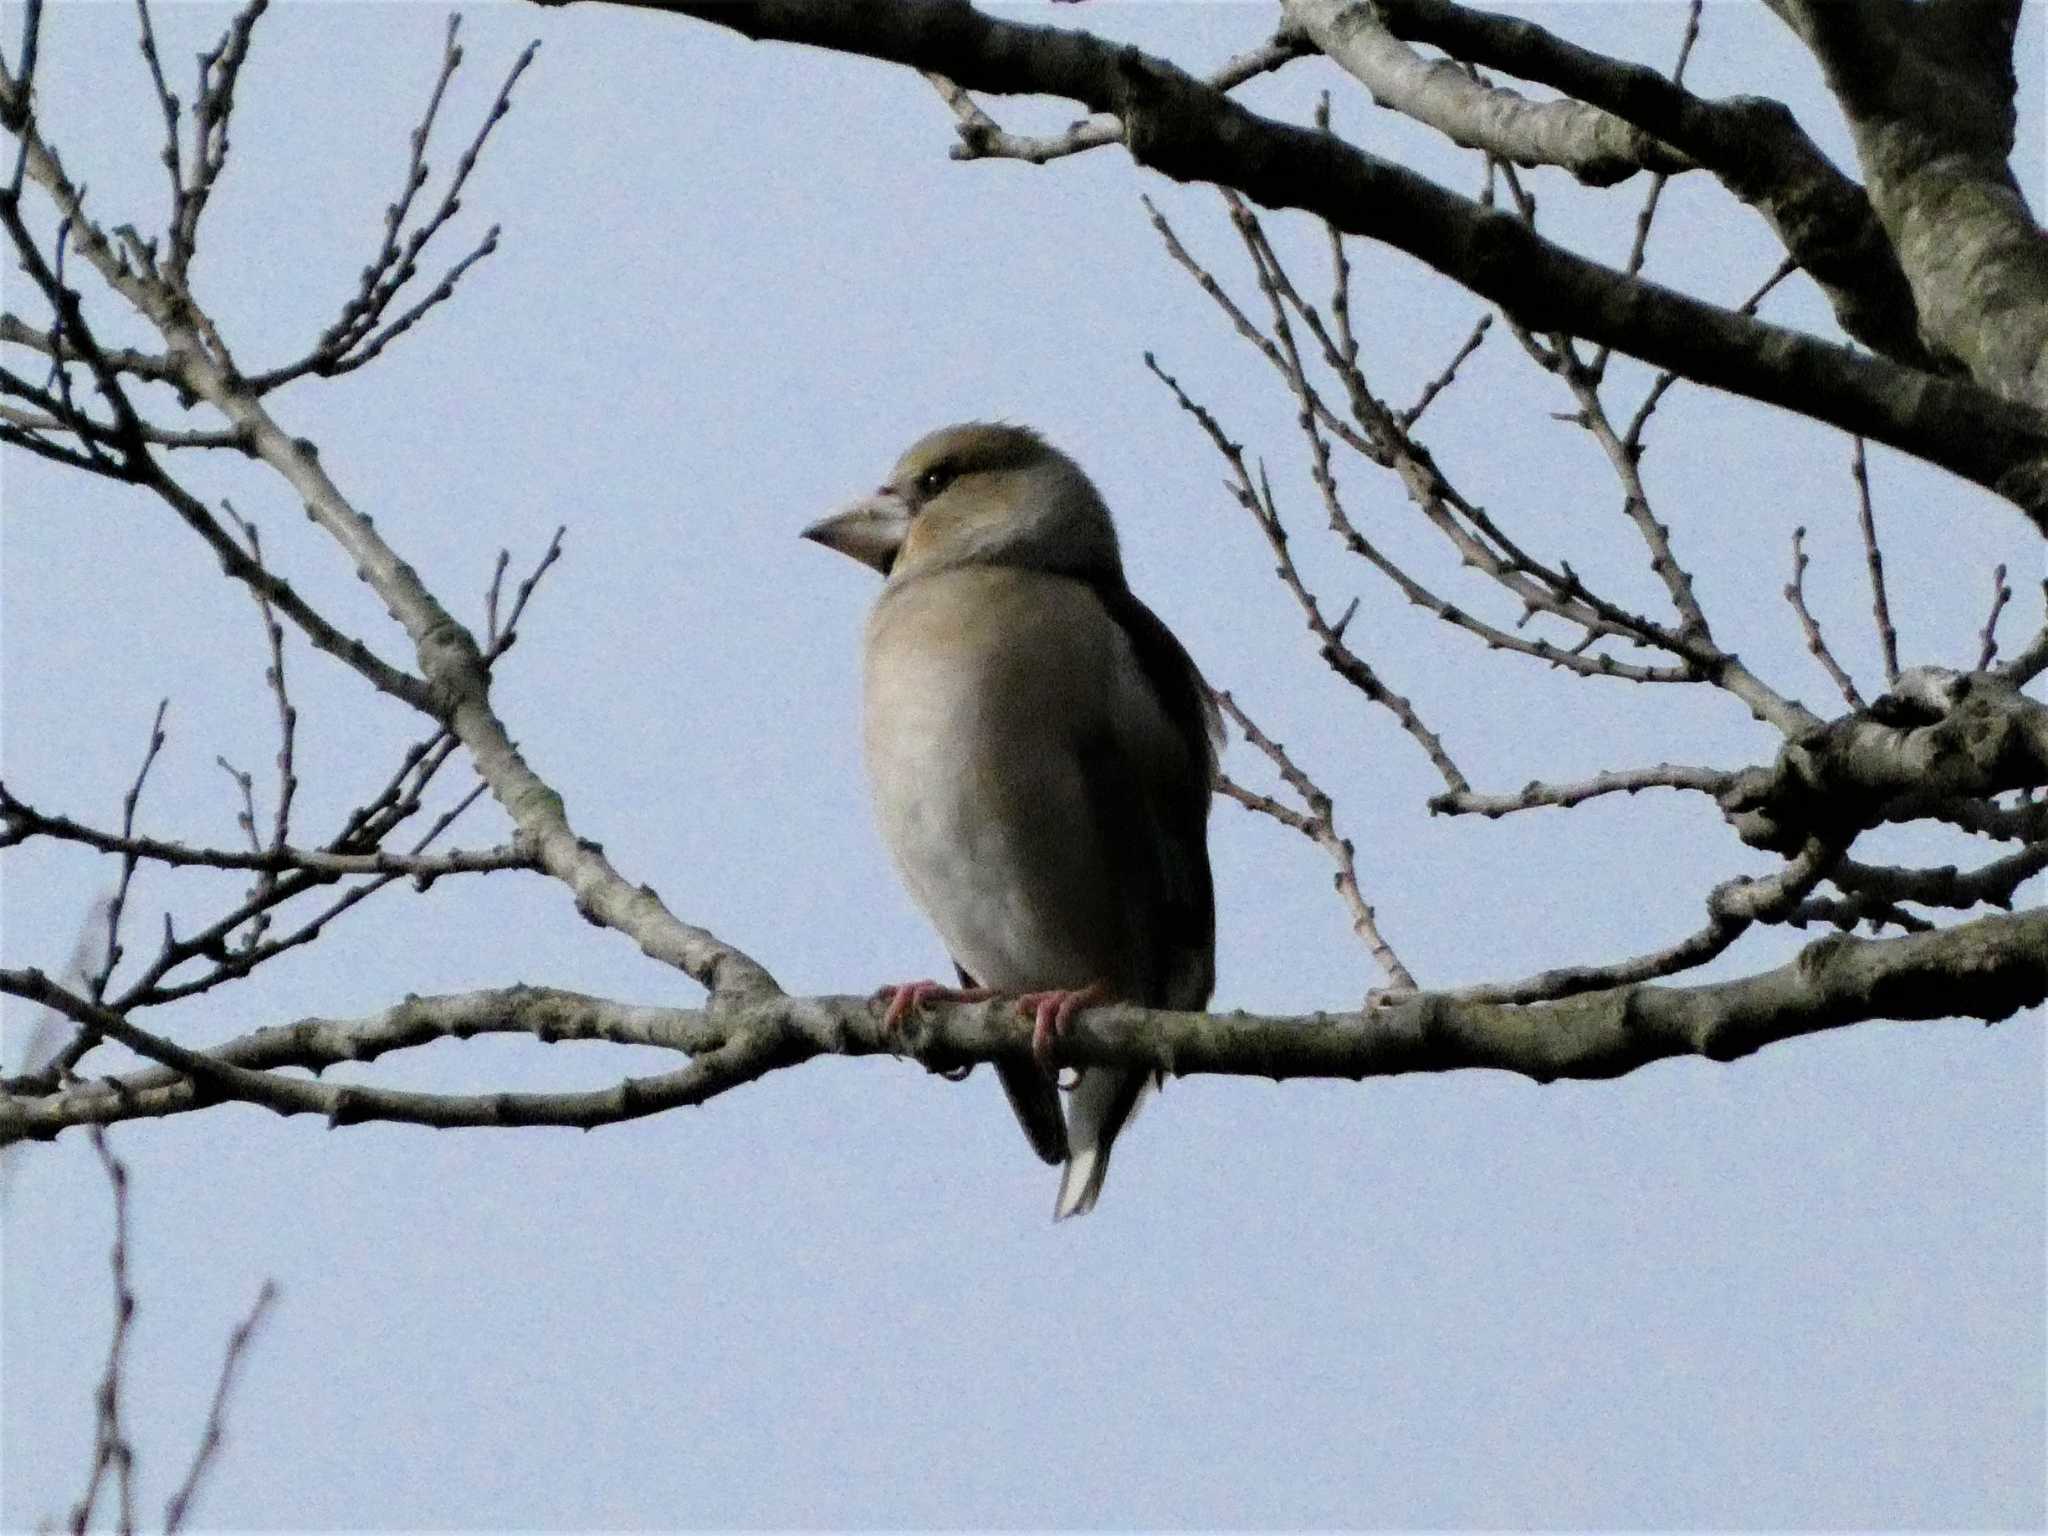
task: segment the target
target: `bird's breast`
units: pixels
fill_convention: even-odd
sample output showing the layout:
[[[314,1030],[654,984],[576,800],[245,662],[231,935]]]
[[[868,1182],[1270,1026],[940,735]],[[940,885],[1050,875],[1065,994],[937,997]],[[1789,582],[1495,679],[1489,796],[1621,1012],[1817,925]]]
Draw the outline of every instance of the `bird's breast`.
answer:
[[[1012,572],[963,570],[926,577],[886,594],[870,624],[864,680],[864,745],[880,831],[913,894],[961,964],[985,984],[1006,987],[1081,986],[1115,965],[1119,942],[1077,742],[1101,717],[1104,634],[1075,596],[1088,597],[1075,583]]]

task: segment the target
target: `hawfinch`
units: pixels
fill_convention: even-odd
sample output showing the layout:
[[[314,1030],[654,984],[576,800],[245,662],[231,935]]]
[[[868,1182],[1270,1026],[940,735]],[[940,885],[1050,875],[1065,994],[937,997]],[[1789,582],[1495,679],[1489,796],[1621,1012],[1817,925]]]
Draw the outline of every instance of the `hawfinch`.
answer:
[[[975,423],[940,429],[912,445],[877,492],[805,530],[803,536],[873,567],[887,578],[866,629],[863,744],[880,830],[910,892],[944,939],[960,975],[960,990],[924,981],[895,989],[886,1024],[924,999],[1016,995],[1019,1013],[1033,1019],[1037,1063],[999,1062],[1002,1084],[1035,1151],[1064,1168],[1054,1218],[1088,1212],[1099,1197],[1113,1141],[1150,1087],[1153,1074],[1098,1068],[1080,1070],[1064,1116],[1048,1062],[1051,1043],[1077,1009],[1106,998],[1187,1011],[1206,1006],[1214,981],[1214,908],[1205,831],[1220,724],[1206,685],[1181,644],[1126,585],[1111,517],[1097,490],[1075,463],[1025,428]]]

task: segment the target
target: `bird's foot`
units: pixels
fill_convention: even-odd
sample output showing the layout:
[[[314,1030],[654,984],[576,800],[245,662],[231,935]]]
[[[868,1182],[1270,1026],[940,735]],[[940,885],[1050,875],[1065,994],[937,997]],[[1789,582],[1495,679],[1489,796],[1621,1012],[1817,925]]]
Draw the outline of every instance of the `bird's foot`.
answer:
[[[981,1002],[995,995],[991,989],[952,987],[929,979],[880,987],[871,997],[871,1005],[887,1002],[881,1022],[881,1031],[886,1036],[894,1036],[900,1031],[904,1016],[928,1002]]]
[[[1040,1065],[1050,1073],[1052,1069],[1051,1054],[1055,1041],[1069,1029],[1074,1015],[1085,1008],[1108,999],[1109,991],[1105,983],[1095,982],[1077,989],[1056,989],[1023,993],[1017,997],[1015,1004],[1018,1015],[1033,1021],[1032,1050]]]

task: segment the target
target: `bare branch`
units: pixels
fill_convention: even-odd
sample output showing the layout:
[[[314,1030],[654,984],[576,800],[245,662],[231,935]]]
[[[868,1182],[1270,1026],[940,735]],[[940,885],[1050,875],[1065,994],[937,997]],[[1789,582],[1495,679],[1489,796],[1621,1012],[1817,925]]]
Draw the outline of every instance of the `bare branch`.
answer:
[[[1792,539],[1793,565],[1792,578],[1783,589],[1783,594],[1799,619],[1810,651],[1821,663],[1852,710],[1862,710],[1867,706],[1853,680],[1838,662],[1827,645],[1821,630],[1806,604],[1804,593],[1804,573],[1809,562],[1803,548],[1804,526],[1795,528]]]
[[[2048,257],[2035,216],[2011,168],[2017,92],[2009,5],[1838,6],[1788,0],[1781,13],[1817,58],[1850,129],[1864,186],[1912,292],[1916,323],[1930,350],[1961,363],[1976,381],[2010,398],[2048,406],[2048,317],[2038,299],[2048,281]]]
[[[248,897],[238,909],[188,939],[175,940],[166,924],[165,944],[148,970],[115,1004],[123,1010],[183,1000],[236,980],[277,956],[315,941],[330,923],[402,876],[394,870],[347,889],[291,931],[266,942],[258,935],[233,950],[225,949],[225,940],[242,922],[266,913],[304,891],[334,882],[336,875],[310,868],[281,879]],[[480,782],[432,824],[404,856],[384,856],[405,871],[421,889],[441,874],[466,871],[437,868],[419,857],[483,794],[487,786]],[[214,961],[213,969],[192,979],[171,985],[166,979],[171,972],[198,956]],[[511,855],[529,861],[517,867],[540,868],[538,860],[521,848]]]
[[[566,525],[558,525],[548,545],[531,573],[519,584],[501,630],[498,620],[498,600],[502,578],[509,559],[509,551],[501,551],[487,595],[487,623],[484,659],[487,666],[492,663],[516,642],[518,625],[527,605],[539,583],[562,555]]]
[[[1594,371],[1577,364],[1567,337],[1552,338],[1559,357],[1566,360],[1559,370],[1580,408],[1579,422],[1591,433],[1609,461],[1624,491],[1623,511],[1637,531],[1649,555],[1650,568],[1664,586],[1680,621],[1679,634],[1698,646],[1711,646],[1711,629],[1693,587],[1691,575],[1678,560],[1672,548],[1669,527],[1656,519],[1640,471],[1638,455],[1614,428],[1606,412]],[[1749,686],[1732,686],[1733,680],[1723,681],[1763,717],[1782,721],[1788,717],[1785,701],[1750,679]]]
[[[704,1101],[772,1070],[815,1055],[819,1049],[788,1028],[789,1013],[803,1004],[778,992],[754,991],[755,1006],[767,1005],[763,1024],[734,1031],[723,1043],[705,1050],[686,1067],[650,1078],[627,1078],[613,1088],[593,1093],[497,1093],[472,1096],[395,1091],[350,1084],[327,1084],[234,1066],[207,1052],[193,1051],[134,1025],[121,1015],[52,985],[39,971],[0,971],[0,990],[45,1004],[189,1078],[207,1099],[245,1101],[283,1114],[316,1113],[335,1126],[375,1119],[444,1126],[555,1124],[589,1126],[612,1123]],[[30,1133],[21,1104],[0,1099],[0,1146]],[[1007,1013],[1011,1035],[1018,1035],[1014,1012]],[[1019,1038],[1016,1048],[1028,1051],[1028,1038]],[[872,1021],[879,1051],[879,1018]]]
[[[96,1004],[103,998],[112,973],[122,956],[120,934],[123,916],[138,859],[134,853],[125,853],[122,858],[121,871],[108,906],[106,921],[107,935],[103,961],[87,981],[87,995]],[[162,726],[169,700],[164,698],[157,706],[150,733],[148,745],[137,773],[122,802],[122,839],[133,839],[135,816],[141,793],[153,764],[167,738]]]
[[[1755,847],[1790,852],[1820,828],[1833,839],[1885,822],[1932,814],[1959,817],[1970,800],[2048,784],[2048,707],[2025,696],[1996,673],[1961,674],[1931,667],[1905,670],[1897,687],[1867,711],[1834,720],[1788,743],[1771,766],[1750,768],[1735,775],[1721,797],[1722,810],[1743,841]]]
[[[89,1128],[90,1141],[108,1179],[113,1196],[114,1232],[110,1254],[115,1307],[107,1359],[95,1397],[96,1413],[94,1451],[86,1489],[72,1508],[69,1525],[74,1536],[83,1536],[91,1525],[101,1489],[109,1473],[113,1474],[118,1497],[118,1530],[126,1536],[134,1530],[133,1472],[134,1452],[123,1425],[123,1371],[126,1343],[136,1304],[128,1269],[129,1244],[128,1177],[127,1167],[111,1151],[98,1124]]]
[[[1342,229],[1403,250],[1502,308],[1532,330],[1567,332],[1726,391],[1771,403],[1915,454],[2011,500],[2040,528],[2048,529],[2048,414],[1959,379],[1939,378],[1690,299],[1577,256],[1409,170],[1306,127],[1269,120],[1161,59],[1086,34],[1007,21],[943,0],[908,0],[873,11],[808,0],[645,0],[654,8],[698,17],[749,36],[802,42],[942,73],[970,91],[1059,95],[1119,116],[1134,160],[1169,177],[1228,185],[1269,208],[1303,208]],[[1755,155],[1756,136],[1747,133],[1738,144],[1745,161]]]
[[[1351,1079],[1482,1066],[1543,1080],[1615,1077],[1653,1061],[1684,1054],[1729,1061],[1778,1040],[1873,1019],[2004,1018],[2048,1000],[2048,908],[1978,918],[1935,932],[1869,941],[1835,934],[1809,945],[1785,965],[1743,978],[1692,986],[1624,985],[1526,1006],[1482,1001],[1460,992],[1421,993],[1355,1012],[1284,1016],[1171,1013],[1105,1005],[1079,1013],[1054,1049],[1061,1064],[1151,1068],[1167,1072]],[[91,1082],[45,1098],[0,1097],[0,1144],[55,1134],[67,1126],[181,1112],[227,1096],[263,1103],[280,1113],[318,1113],[337,1125],[373,1120],[452,1126],[608,1125],[696,1102],[819,1055],[907,1055],[934,1072],[1029,1055],[1029,1035],[1005,1001],[928,1008],[886,1033],[870,998],[761,995],[714,1011],[668,1010],[675,1036],[696,1058],[684,1068],[591,1093],[463,1095],[394,1092],[230,1068],[214,1057],[195,1060],[199,1089],[144,1072],[133,1081]],[[560,1010],[559,995],[516,989],[476,996],[480,1010],[533,1015],[509,1026],[539,1033],[533,1017]],[[467,1005],[468,999],[412,999],[403,1005],[416,1019]],[[38,973],[0,972],[0,987],[19,996],[37,992]]]
[[[194,140],[192,173],[175,207],[169,248],[164,265],[165,278],[177,292],[189,294],[188,268],[197,250],[199,224],[228,157],[230,143],[228,128],[232,114],[235,86],[247,57],[252,29],[268,7],[268,0],[248,0],[211,51],[200,56],[197,87],[192,107]],[[228,355],[210,325],[203,327],[217,358],[225,361]]]
[[[1233,469],[1232,493],[1261,529],[1278,560],[1277,574],[1296,600],[1328,666],[1373,701],[1389,711],[1420,747],[1452,791],[1470,788],[1437,735],[1424,724],[1408,700],[1383,684],[1374,670],[1344,640],[1342,625],[1330,623],[1316,598],[1302,580],[1288,547],[1288,539],[1267,484],[1255,484],[1244,462],[1241,448],[1227,437],[1212,415],[1186,395],[1175,380],[1160,369],[1149,352],[1145,363],[1174,394],[1184,410],[1194,418]]]
[[[1663,205],[1663,189],[1671,180],[1671,172],[1660,170],[1653,175],[1636,216],[1636,230],[1628,243],[1628,260],[1622,263],[1622,270],[1632,276],[1640,271],[1651,250],[1651,231],[1657,222],[1657,209]],[[1692,59],[1692,48],[1700,39],[1700,12],[1707,0],[1694,0],[1686,9],[1686,26],[1677,43],[1677,59],[1671,68],[1671,84],[1675,86],[1686,79],[1686,63]],[[1599,354],[1593,358],[1593,377],[1602,377],[1608,370],[1608,348],[1599,348]]]
[[[1893,925],[1908,933],[1934,932],[1935,925],[1903,908],[1877,900],[1858,897],[1839,898],[1815,894],[1803,900],[1783,919],[1785,926],[1803,928],[1823,922],[1846,933],[1867,922],[1875,929]]]
[[[1060,134],[1042,137],[1010,134],[975,102],[971,94],[938,71],[920,71],[956,116],[959,141],[950,150],[953,159],[1008,158],[1039,164],[1124,140],[1122,125],[1113,114],[1097,114],[1076,122]],[[1295,59],[1317,52],[1313,44],[1295,28],[1284,25],[1269,41],[1229,59],[1206,78],[1215,89],[1229,91],[1248,80],[1276,70]]]
[[[400,238],[414,199],[429,177],[424,155],[449,82],[462,60],[458,39],[459,18],[451,17],[445,40],[441,66],[423,116],[411,134],[408,164],[400,197],[386,209],[383,243],[336,319],[301,359],[247,379],[247,389],[258,397],[307,374],[332,377],[354,370],[380,355],[387,346],[451,296],[466,271],[495,251],[500,230],[494,224],[475,248],[454,263],[430,292],[385,324],[386,311],[417,275],[423,252],[461,208],[461,195],[497,123],[507,114],[516,84],[538,54],[539,42],[530,43],[514,61],[469,145],[460,155],[438,205],[414,230]]]
[[[1765,878],[1736,878],[1716,885],[1707,897],[1707,920],[1697,931],[1662,949],[1606,965],[1556,967],[1515,982],[1482,984],[1459,990],[1455,995],[1477,1001],[1527,1003],[1642,982],[1699,966],[1723,953],[1756,922],[1781,923],[1827,874],[1840,850],[1812,838],[1782,870]]]
[[[1347,367],[1356,366],[1359,349],[1351,324],[1350,303],[1350,266],[1342,231],[1324,220],[1324,228],[1329,247],[1332,275],[1330,309],[1341,361]],[[1316,127],[1327,134],[1331,131],[1330,95],[1326,90],[1319,96],[1315,119]],[[1414,409],[1414,413],[1404,425],[1410,425],[1428,403],[1425,397]],[[1458,365],[1454,359],[1451,370]]]
[[[1887,687],[1896,685],[1900,674],[1897,633],[1890,616],[1884,576],[1883,559],[1875,525],[1864,440],[1859,436],[1853,438],[1851,469],[1858,491],[1858,511],[1873,601],[1873,615],[1882,650]]]
[[[1527,654],[1568,671],[1651,682],[1690,682],[1701,676],[1690,667],[1658,668],[1617,661],[1607,654],[1583,654],[1591,640],[1607,635],[1684,653],[1686,644],[1673,634],[1593,594],[1566,568],[1555,572],[1523,551],[1491,518],[1456,492],[1421,447],[1399,427],[1393,413],[1372,396],[1354,362],[1346,363],[1339,343],[1285,275],[1254,214],[1237,198],[1226,196],[1233,220],[1254,263],[1258,283],[1272,310],[1274,334],[1269,338],[1249,321],[1207,270],[1189,254],[1158,210],[1146,205],[1173,258],[1188,271],[1277,370],[1302,406],[1301,426],[1316,462],[1330,525],[1348,549],[1376,566],[1414,603],[1496,647]],[[1412,503],[1450,541],[1462,560],[1497,581],[1524,605],[1524,616],[1546,611],[1586,630],[1586,640],[1568,650],[1543,639],[1525,640],[1458,609],[1421,585],[1364,537],[1335,496],[1327,446],[1316,431],[1323,426],[1369,461],[1396,470]],[[1345,423],[1332,412],[1309,381],[1286,316],[1290,310],[1304,319],[1345,388],[1358,428]]]
[[[1365,897],[1357,877],[1354,845],[1336,830],[1333,799],[1294,762],[1283,746],[1266,736],[1226,691],[1211,691],[1219,709],[1238,726],[1250,744],[1270,761],[1307,808],[1306,816],[1291,816],[1263,797],[1250,796],[1229,780],[1220,778],[1219,788],[1250,809],[1266,813],[1315,842],[1336,863],[1335,886],[1350,915],[1354,933],[1364,943],[1392,987],[1402,993],[1418,990],[1416,981],[1380,932],[1374,910]]]
[[[1631,454],[1639,456],[1643,452],[1645,429],[1663,397],[1681,376],[1676,370],[1666,369],[1660,371],[1634,414],[1622,439]],[[1764,298],[1784,280],[1801,269],[1793,258],[1787,256],[1734,312],[1750,316],[1756,314]],[[1613,349],[1602,348],[1603,356]]]
[[[1975,671],[1985,671],[1991,667],[1997,656],[1998,648],[1996,635],[1999,618],[2013,594],[2006,580],[2006,566],[2001,563],[1995,567],[1993,584],[1994,592],[1990,609],[1981,633],[1981,644]]]
[[[136,0],[140,38],[140,50],[146,63],[165,126],[163,160],[169,179],[173,201],[172,216],[173,228],[180,222],[185,189],[180,138],[181,105],[169,88],[163,70],[155,39],[148,0]]]
[[[289,698],[284,665],[283,632],[268,598],[260,587],[251,587],[271,660],[264,677],[277,706],[279,746],[275,761],[278,772],[277,795],[269,846],[279,850],[288,843],[291,809],[298,785],[293,766],[296,735],[296,711]],[[260,535],[254,522],[243,519],[225,499],[222,508],[241,532],[252,561],[260,571],[265,568]],[[238,775],[246,807],[246,817],[252,848],[262,849],[256,833],[252,785],[247,775]],[[254,947],[268,926],[268,908],[261,906],[243,940],[244,947]],[[274,882],[274,873],[263,872],[249,891],[252,898],[266,896]]]
[[[1909,901],[1923,905],[1965,910],[1983,903],[2008,910],[2019,887],[2048,867],[2048,842],[2043,840],[1966,873],[1951,865],[1936,868],[1918,869],[1868,865],[1844,859],[1829,878],[1845,892],[1864,899],[1889,903]]]
[[[452,297],[461,278],[476,264],[496,252],[501,229],[493,224],[476,247],[453,264],[431,291],[400,314],[382,329],[354,343],[354,349],[315,371],[329,377],[338,377],[375,360],[389,344],[409,330],[431,310]]]
[[[209,1048],[208,1054],[217,1061],[251,1069],[299,1068],[317,1073],[344,1062],[371,1062],[389,1053],[448,1039],[467,1039],[482,1034],[524,1034],[549,1044],[567,1041],[598,1042],[693,1052],[715,1047],[726,1037],[704,1011],[653,1005],[631,1005],[562,989],[522,986],[456,995],[411,998],[378,1013],[354,1020],[314,1017],[258,1030]],[[191,1078],[171,1068],[151,1067],[116,1079],[98,1078],[63,1084],[53,1073],[41,1072],[0,1082],[0,1092],[20,1097],[114,1097],[124,1104],[122,1117],[176,1113],[198,1105]]]
[[[237,1373],[255,1333],[279,1292],[274,1280],[265,1279],[250,1310],[231,1333],[200,1440],[182,1483],[167,1503],[164,1517],[167,1534],[179,1531],[224,1440],[227,1407]]]
[[[1599,773],[1585,780],[1560,784],[1532,781],[1513,794],[1485,795],[1470,792],[1441,794],[1429,801],[1430,812],[1453,815],[1476,814],[1493,819],[1519,811],[1541,807],[1570,808],[1591,799],[1613,793],[1635,794],[1648,788],[1670,788],[1719,796],[1734,778],[1728,771],[1661,763],[1651,767]]]
[[[1693,167],[1689,158],[1612,114],[1573,99],[1535,102],[1509,89],[1482,84],[1449,60],[1426,60],[1391,32],[1371,6],[1348,0],[1283,0],[1284,11],[1330,58],[1365,86],[1376,103],[1435,129],[1460,146],[1477,149],[1526,165],[1558,165],[1589,186],[1611,185],[1644,169],[1663,172]]]
[[[303,871],[333,876],[384,874],[430,879],[453,874],[538,868],[534,855],[517,846],[477,850],[453,850],[431,856],[380,850],[348,854],[267,842],[249,851],[199,847],[150,837],[111,833],[86,826],[65,817],[37,811],[0,785],[0,849],[43,836],[138,860],[148,860],[172,866],[246,870],[276,874]]]
[[[1413,428],[1432,402],[1454,382],[1458,369],[1482,344],[1493,320],[1491,312],[1480,315],[1467,337],[1442,371],[1426,385],[1414,404],[1397,415],[1396,420],[1403,433]]]
[[[2048,619],[2044,619],[2043,626],[2021,651],[2013,655],[1995,668],[1995,674],[2017,689],[2048,668]],[[2044,612],[2048,612],[2048,579],[2044,579],[2041,588]]]
[[[22,434],[50,432],[72,433],[93,446],[118,446],[125,436],[117,427],[95,421],[74,407],[40,414],[9,406],[0,406],[0,419]],[[141,422],[134,433],[141,441],[162,447],[220,449],[247,453],[247,444],[235,432],[169,428]],[[104,473],[104,462],[87,455],[67,455],[58,461],[96,473]],[[10,435],[10,439],[37,452],[40,448],[24,436]],[[13,394],[14,377],[9,375],[0,381],[0,390]]]
[[[1714,174],[1732,195],[1758,210],[1787,249],[1790,266],[1804,268],[1823,289],[1843,329],[1858,341],[1914,367],[1934,366],[1915,329],[1912,296],[1888,239],[1861,187],[1835,167],[1781,103],[1758,95],[1707,101],[1683,89],[1678,72],[1668,78],[1651,68],[1592,52],[1559,38],[1535,23],[1441,0],[1376,0],[1376,8],[1395,35],[1439,46],[1454,57],[1553,87],[1569,97],[1613,112],[1682,152]]]

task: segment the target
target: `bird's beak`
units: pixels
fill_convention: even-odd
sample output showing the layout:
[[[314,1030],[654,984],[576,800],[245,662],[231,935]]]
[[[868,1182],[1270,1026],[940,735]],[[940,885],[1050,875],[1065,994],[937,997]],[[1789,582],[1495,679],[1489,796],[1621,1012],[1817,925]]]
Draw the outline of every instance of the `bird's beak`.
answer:
[[[910,512],[900,496],[888,490],[865,498],[804,529],[800,536],[866,564],[886,576],[900,551],[910,527]]]

